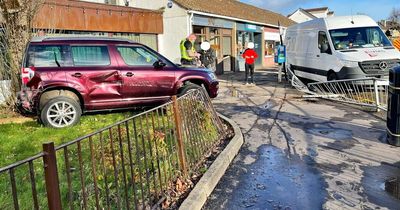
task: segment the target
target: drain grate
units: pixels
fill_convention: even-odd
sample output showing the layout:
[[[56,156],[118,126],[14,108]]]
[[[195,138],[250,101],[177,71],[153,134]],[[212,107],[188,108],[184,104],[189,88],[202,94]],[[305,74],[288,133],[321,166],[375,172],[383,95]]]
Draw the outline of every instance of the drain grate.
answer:
[[[388,179],[385,183],[385,191],[392,195],[393,196],[398,199],[400,199],[400,177],[396,178],[394,178]]]

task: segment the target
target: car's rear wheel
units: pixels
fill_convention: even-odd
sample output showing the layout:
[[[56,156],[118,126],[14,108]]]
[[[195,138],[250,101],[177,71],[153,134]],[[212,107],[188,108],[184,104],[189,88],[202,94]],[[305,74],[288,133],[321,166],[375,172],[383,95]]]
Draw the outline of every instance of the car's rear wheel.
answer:
[[[74,125],[78,123],[82,112],[80,105],[76,100],[68,96],[60,95],[44,103],[44,107],[40,112],[40,118],[42,122],[45,126],[57,128],[62,128]]]
[[[184,86],[179,89],[178,93],[178,97],[182,96],[191,91],[197,90],[198,89],[202,87],[198,85],[190,82],[186,82]]]

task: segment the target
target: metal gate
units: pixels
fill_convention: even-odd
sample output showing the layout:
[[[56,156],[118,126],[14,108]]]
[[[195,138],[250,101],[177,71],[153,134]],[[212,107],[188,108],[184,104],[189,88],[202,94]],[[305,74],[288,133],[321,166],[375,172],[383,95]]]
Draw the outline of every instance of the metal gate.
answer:
[[[341,102],[363,106],[372,107],[378,110],[383,110],[387,111],[388,89],[389,81],[375,78],[355,79],[337,80],[333,81],[319,82],[310,83],[306,86],[289,68],[287,71],[288,77],[293,87],[294,87],[298,90],[307,94],[303,97],[317,97]]]

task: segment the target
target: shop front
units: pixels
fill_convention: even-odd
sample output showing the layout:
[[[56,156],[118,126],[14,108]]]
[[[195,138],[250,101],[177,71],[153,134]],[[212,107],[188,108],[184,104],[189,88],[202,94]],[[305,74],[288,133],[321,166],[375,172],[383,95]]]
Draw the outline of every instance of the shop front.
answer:
[[[217,58],[217,65],[222,65],[224,70],[233,70],[233,66],[232,63],[235,57],[233,52],[234,44],[233,40],[234,36],[234,22],[222,19],[210,17],[205,16],[195,15],[192,22],[193,28],[193,33],[196,33],[197,39],[195,45],[197,51],[200,51],[200,43],[206,41],[210,42],[212,48],[215,50]]]
[[[236,44],[237,50],[237,56],[236,54],[237,61],[237,65],[236,70],[244,71],[245,62],[242,56],[243,53],[247,47],[248,42],[253,42],[255,46],[254,50],[256,51],[260,58],[264,57],[263,34],[263,28],[257,25],[242,23],[238,23],[236,24],[237,36]],[[263,63],[263,59],[257,59],[255,64],[256,68],[262,67]]]
[[[264,27],[264,32],[265,48],[264,65],[266,67],[271,67],[275,66],[274,59],[274,51],[276,46],[279,45],[280,41],[280,38],[279,29],[275,28]]]

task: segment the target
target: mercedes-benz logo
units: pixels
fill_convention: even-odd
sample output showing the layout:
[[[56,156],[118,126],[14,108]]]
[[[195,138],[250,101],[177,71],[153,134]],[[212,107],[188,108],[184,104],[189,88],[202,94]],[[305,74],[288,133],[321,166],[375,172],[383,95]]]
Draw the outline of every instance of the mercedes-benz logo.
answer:
[[[385,70],[389,67],[388,66],[387,62],[383,61],[379,63],[379,67],[381,70]]]

